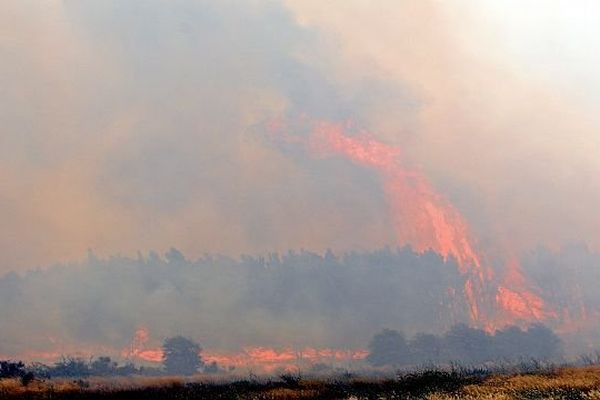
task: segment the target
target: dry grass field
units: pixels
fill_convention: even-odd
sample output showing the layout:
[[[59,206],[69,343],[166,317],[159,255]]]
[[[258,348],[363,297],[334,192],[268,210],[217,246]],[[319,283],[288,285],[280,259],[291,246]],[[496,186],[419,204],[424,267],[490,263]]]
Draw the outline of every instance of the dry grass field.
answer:
[[[36,399],[96,399],[101,400],[140,399],[234,399],[263,400],[353,399],[375,399],[382,400],[389,399],[470,400],[487,399],[492,400],[563,399],[567,400],[600,399],[600,367],[583,368],[569,368],[526,374],[491,374],[455,371],[425,371],[400,376],[396,379],[356,378],[347,377],[336,379],[246,379],[223,381],[216,380],[206,381],[200,378],[186,382],[179,378],[130,378],[74,380],[57,380],[35,381],[24,388],[18,380],[0,380],[0,398],[9,400]]]
[[[439,400],[462,399],[468,400],[485,399],[495,400],[530,399],[567,400],[590,399],[600,400],[600,367],[590,367],[588,368],[571,368],[559,370],[555,373],[514,375],[510,376],[494,375],[476,384],[465,385],[457,393],[432,393],[424,398],[432,400]]]

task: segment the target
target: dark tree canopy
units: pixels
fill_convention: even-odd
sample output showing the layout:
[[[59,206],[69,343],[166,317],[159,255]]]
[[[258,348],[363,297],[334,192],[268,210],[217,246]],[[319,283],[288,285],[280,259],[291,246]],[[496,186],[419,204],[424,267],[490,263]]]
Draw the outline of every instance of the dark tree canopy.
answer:
[[[436,363],[441,360],[443,352],[443,344],[442,339],[432,334],[418,333],[411,339],[409,344],[411,352],[412,359],[418,363]]]
[[[52,369],[52,376],[61,377],[84,377],[90,375],[90,370],[88,365],[85,360],[75,357],[63,357],[62,359],[55,363]]]
[[[163,364],[166,372],[175,375],[192,375],[199,371],[197,370],[204,365],[200,355],[202,349],[199,344],[190,339],[180,336],[174,337],[165,339],[163,346]]]
[[[526,344],[533,358],[544,360],[549,359],[553,359],[562,355],[561,341],[552,330],[542,324],[538,323],[530,327],[527,331],[527,339]]]
[[[456,362],[471,364],[490,362],[506,361],[513,362],[533,359],[538,360],[554,360],[562,356],[562,343],[559,337],[549,328],[541,324],[535,324],[524,330],[515,326],[508,326],[491,334],[479,329],[462,324],[457,324],[442,336],[422,333],[417,334],[407,342],[403,334],[397,331],[386,329],[375,335],[369,345],[370,353],[367,358],[368,362],[374,366],[401,366]]]
[[[457,324],[448,331],[444,338],[444,343],[450,359],[471,363],[480,363],[491,359],[491,349],[492,343],[490,335],[483,330],[470,327],[465,324]]]
[[[25,365],[21,361],[16,362],[8,361],[0,361],[0,378],[13,378],[23,376],[25,373]]]
[[[370,353],[367,360],[374,366],[395,365],[399,365],[406,364],[410,357],[409,349],[405,337],[403,333],[394,330],[384,329],[382,332],[374,336],[369,345]]]
[[[115,375],[118,367],[118,363],[114,361],[109,357],[105,356],[101,356],[91,361],[89,368],[92,375],[97,376],[111,376]]]

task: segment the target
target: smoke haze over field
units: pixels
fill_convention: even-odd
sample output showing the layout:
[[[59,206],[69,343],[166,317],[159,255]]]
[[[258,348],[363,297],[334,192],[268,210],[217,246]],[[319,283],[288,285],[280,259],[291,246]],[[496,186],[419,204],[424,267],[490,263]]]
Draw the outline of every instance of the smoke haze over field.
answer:
[[[0,279],[0,318],[3,322],[0,356],[50,360],[64,354],[103,354],[145,356],[140,351],[157,349],[164,338],[183,334],[196,339],[210,352],[234,353],[253,346],[281,349],[364,349],[373,334],[384,328],[398,329],[410,335],[420,332],[443,333],[457,323],[472,323],[468,301],[461,289],[468,278],[459,273],[455,260],[444,262],[440,256],[431,252],[419,254],[405,248],[342,255],[293,252],[237,260],[220,256],[208,256],[192,262],[174,248],[162,257],[154,253],[136,258],[115,257],[103,260],[91,254],[86,262],[33,271],[23,275],[9,274]],[[581,247],[572,247],[555,254],[541,248],[527,256],[524,273],[540,289],[547,306],[561,313],[562,318],[543,321],[566,336],[576,332],[580,335],[574,343],[581,349],[598,329],[597,317],[600,313],[600,301],[595,284],[599,276],[594,267],[600,261],[600,255]],[[524,326],[532,325],[530,320],[514,320]]]
[[[0,278],[0,319],[2,323],[0,357],[20,357],[30,360],[52,361],[63,355],[75,354],[131,357],[135,360],[161,360],[156,351],[164,338],[183,334],[199,341],[209,354],[245,354],[251,356],[262,348],[294,354],[301,350],[328,352],[332,349],[362,352],[374,334],[385,328],[400,330],[411,336],[419,332],[442,333],[458,323],[472,323],[468,299],[462,289],[468,278],[461,274],[454,260],[445,261],[433,252],[419,254],[407,249],[387,249],[364,253],[353,253],[337,256],[332,253],[291,252],[260,257],[245,256],[240,260],[219,256],[207,256],[192,262],[174,248],[163,256],[153,253],[132,258],[118,257],[99,259],[91,252],[86,262],[29,272],[21,276],[11,273]],[[600,298],[596,286],[600,254],[591,252],[583,246],[574,246],[554,253],[542,248],[530,253],[524,261],[524,274],[540,291],[546,305],[561,315],[544,321],[567,340],[569,354],[591,349],[599,332]],[[513,320],[517,325],[530,326],[537,321]]]

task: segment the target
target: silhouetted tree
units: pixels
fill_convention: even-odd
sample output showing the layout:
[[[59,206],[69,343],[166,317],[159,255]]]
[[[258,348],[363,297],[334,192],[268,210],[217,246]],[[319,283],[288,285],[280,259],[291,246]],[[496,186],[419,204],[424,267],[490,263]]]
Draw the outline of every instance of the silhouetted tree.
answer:
[[[369,355],[366,357],[368,362],[375,366],[397,366],[409,363],[410,361],[410,353],[404,334],[395,330],[385,329],[374,336],[369,345]]]
[[[200,351],[202,350],[199,344],[187,338],[180,336],[168,338],[163,342],[163,364],[166,372],[170,374],[181,375],[192,375],[197,372],[200,367],[203,366],[203,362],[200,356]]]
[[[107,376],[116,375],[118,366],[117,362],[112,361],[110,357],[102,356],[90,362],[90,371],[91,375],[98,376]]]
[[[53,376],[62,377],[82,377],[90,375],[90,370],[88,364],[83,360],[79,358],[69,357],[63,357],[60,361],[56,362],[50,370],[50,374]]]
[[[119,366],[116,368],[115,373],[117,375],[126,376],[140,373],[140,369],[139,369],[132,363],[127,363],[127,364]]]
[[[417,364],[422,363],[436,363],[441,361],[443,348],[442,341],[438,336],[432,334],[418,333],[410,340],[409,345],[413,362]]]
[[[24,363],[19,361],[18,362],[6,361],[0,361],[0,378],[15,378],[23,376],[26,372]]]
[[[527,333],[517,326],[508,326],[495,332],[493,340],[493,350],[495,359],[503,359],[511,361],[523,358],[529,358],[528,356],[529,348],[525,345],[527,341],[528,337]]]
[[[491,352],[492,340],[489,334],[482,330],[470,327],[465,324],[457,324],[450,329],[444,337],[444,347],[448,354],[448,358],[452,360],[475,363],[478,363],[490,360],[491,356]]]
[[[374,336],[369,345],[370,353],[366,359],[374,366],[393,366],[454,361],[462,363],[479,363],[502,360],[513,361],[533,359],[538,360],[556,359],[562,355],[562,343],[560,339],[552,330],[541,324],[535,324],[525,331],[515,326],[508,326],[495,332],[492,336],[482,330],[470,327],[464,324],[459,324],[454,326],[442,337],[431,334],[418,333],[407,343],[402,333],[392,330],[385,330]]]
[[[526,339],[522,345],[530,355],[530,357],[539,360],[555,359],[562,355],[562,341],[552,330],[542,324],[534,324],[527,329]]]

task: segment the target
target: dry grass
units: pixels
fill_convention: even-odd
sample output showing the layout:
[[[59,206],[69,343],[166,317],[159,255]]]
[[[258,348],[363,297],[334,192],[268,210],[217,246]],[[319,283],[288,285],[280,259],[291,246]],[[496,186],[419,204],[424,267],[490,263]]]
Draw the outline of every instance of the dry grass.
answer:
[[[477,399],[504,400],[542,399],[555,400],[561,399],[568,400],[600,400],[600,367],[590,367],[588,368],[576,368],[562,369],[553,374],[533,374],[506,376],[495,375],[478,384],[464,386],[459,393],[447,394],[432,394],[426,397],[430,400],[443,400],[458,399],[473,400]]]
[[[302,380],[291,383],[276,381],[238,381],[226,383],[222,381],[205,381],[200,377],[185,381],[177,377],[142,378],[96,378],[84,381],[62,380],[35,381],[25,388],[17,379],[0,380],[0,399],[102,399],[106,400],[119,399],[219,399],[278,400],[340,399],[383,399],[474,400],[486,399],[493,400],[523,400],[534,399],[563,400],[600,400],[600,367],[562,369],[552,373],[493,375],[486,378],[473,378],[468,375],[437,375],[425,372],[396,380],[352,379],[344,381],[326,380]]]

